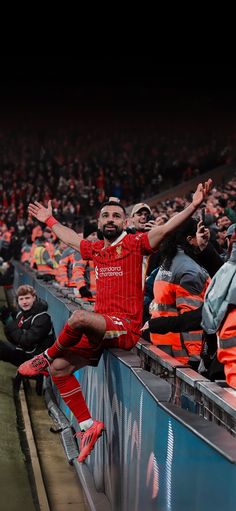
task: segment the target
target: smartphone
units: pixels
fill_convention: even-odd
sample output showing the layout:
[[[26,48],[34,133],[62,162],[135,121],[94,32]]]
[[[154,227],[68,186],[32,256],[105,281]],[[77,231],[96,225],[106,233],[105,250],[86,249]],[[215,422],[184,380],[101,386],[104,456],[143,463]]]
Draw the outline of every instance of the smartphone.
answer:
[[[201,219],[204,225],[205,225],[205,214],[206,216],[205,208],[202,208],[201,215]]]
[[[147,218],[147,222],[152,221],[156,220],[155,219],[154,215],[150,214],[149,214]]]

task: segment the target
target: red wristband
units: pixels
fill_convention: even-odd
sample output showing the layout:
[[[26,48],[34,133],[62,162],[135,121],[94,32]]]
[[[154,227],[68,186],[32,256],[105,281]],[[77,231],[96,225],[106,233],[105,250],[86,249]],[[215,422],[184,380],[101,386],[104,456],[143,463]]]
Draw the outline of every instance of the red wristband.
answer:
[[[54,225],[58,223],[60,223],[52,216],[51,216],[47,218],[46,222],[45,222],[48,227],[52,229],[53,225]]]

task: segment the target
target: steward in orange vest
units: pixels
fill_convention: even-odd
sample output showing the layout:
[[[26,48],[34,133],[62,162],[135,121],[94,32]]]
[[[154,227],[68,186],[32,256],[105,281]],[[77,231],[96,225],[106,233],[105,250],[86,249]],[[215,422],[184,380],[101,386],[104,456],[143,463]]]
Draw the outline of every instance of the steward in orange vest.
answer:
[[[74,261],[72,273],[72,281],[75,282],[76,286],[75,294],[78,294],[84,301],[93,302],[95,301],[96,291],[96,282],[95,275],[94,264],[92,260],[83,260],[79,252],[77,251],[74,256]],[[93,242],[97,241],[97,223],[93,222],[85,224],[83,233],[84,239],[86,239]]]
[[[50,254],[47,248],[45,248],[45,239],[43,236],[39,238],[36,238],[35,246],[33,254],[34,267],[42,274],[46,274],[55,275],[55,273],[57,265],[56,261],[52,258],[51,259]]]
[[[205,292],[210,280],[207,271],[196,262],[196,248],[197,244],[196,239],[197,221],[191,217],[177,232],[167,238],[163,243],[159,252],[161,264],[154,283],[154,298],[151,312],[152,318],[161,317],[176,317],[188,311],[192,311],[199,308],[203,303]],[[160,348],[176,358],[182,363],[186,364],[190,362],[197,363],[200,361],[200,356],[202,345],[202,330],[176,333],[170,332],[164,335],[153,332],[150,325],[150,332],[151,342]]]
[[[22,245],[21,251],[21,255],[20,259],[22,263],[26,263],[30,264],[31,249],[32,249],[31,237],[28,235],[26,239],[24,241]]]
[[[59,259],[59,263],[57,269],[55,277],[56,281],[63,287],[65,286],[70,287],[76,287],[76,283],[72,281],[72,267],[74,263],[74,258],[75,250],[72,248],[68,246],[63,242],[60,242],[60,247],[62,251]]]

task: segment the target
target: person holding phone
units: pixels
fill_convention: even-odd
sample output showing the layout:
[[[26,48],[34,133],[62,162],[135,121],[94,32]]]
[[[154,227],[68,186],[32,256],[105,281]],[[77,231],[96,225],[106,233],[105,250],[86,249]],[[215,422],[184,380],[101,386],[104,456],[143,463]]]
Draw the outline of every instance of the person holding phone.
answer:
[[[154,217],[151,213],[151,209],[150,206],[144,203],[137,203],[133,208],[130,216],[132,225],[135,229],[135,231],[141,232],[145,232],[150,230],[154,225],[155,227],[155,221]]]
[[[132,233],[135,234],[136,232],[141,233],[147,232],[154,228],[154,227],[163,223],[162,218],[155,219],[154,215],[152,215],[151,209],[149,205],[145,203],[137,203],[133,208],[130,216],[133,227]],[[143,288],[145,287],[145,283],[146,277],[150,274],[152,270],[158,266],[157,255],[155,253],[148,256],[143,256],[142,272],[142,276]]]

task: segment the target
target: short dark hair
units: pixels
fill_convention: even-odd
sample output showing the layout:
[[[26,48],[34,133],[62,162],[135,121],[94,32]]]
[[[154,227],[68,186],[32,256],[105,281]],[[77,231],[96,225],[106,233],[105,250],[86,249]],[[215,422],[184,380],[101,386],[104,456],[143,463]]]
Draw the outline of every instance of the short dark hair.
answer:
[[[99,209],[99,213],[105,206],[116,206],[120,207],[123,211],[126,216],[126,211],[123,205],[119,202],[114,201],[110,200],[112,201],[107,201],[103,203]]]

